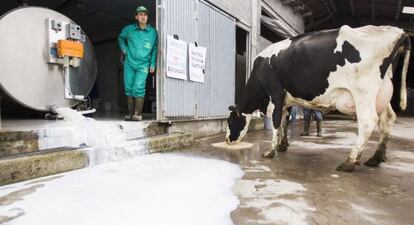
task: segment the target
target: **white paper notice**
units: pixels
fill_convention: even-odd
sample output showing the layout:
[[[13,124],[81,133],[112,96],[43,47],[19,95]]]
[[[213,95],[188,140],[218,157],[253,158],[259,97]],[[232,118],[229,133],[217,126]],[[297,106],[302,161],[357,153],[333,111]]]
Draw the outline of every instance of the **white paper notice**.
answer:
[[[195,44],[191,43],[189,45],[189,69],[190,79],[191,81],[200,82],[204,82],[204,77],[206,53],[206,48],[201,46],[195,46]]]
[[[173,36],[168,35],[167,38],[167,75],[168,77],[180,79],[187,80],[187,43],[181,40],[177,40],[173,38]]]

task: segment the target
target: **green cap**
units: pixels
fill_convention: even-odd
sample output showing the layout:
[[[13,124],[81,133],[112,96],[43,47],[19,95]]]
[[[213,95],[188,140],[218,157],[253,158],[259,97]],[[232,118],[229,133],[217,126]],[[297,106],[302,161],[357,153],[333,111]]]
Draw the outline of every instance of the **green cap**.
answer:
[[[142,12],[150,13],[149,12],[146,7],[142,6],[140,6],[138,7],[137,8],[135,12],[137,13]]]

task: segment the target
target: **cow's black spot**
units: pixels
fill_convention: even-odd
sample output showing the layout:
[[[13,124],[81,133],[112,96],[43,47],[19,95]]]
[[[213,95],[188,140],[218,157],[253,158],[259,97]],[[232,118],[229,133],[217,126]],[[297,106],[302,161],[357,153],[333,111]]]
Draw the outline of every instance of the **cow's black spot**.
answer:
[[[352,44],[347,41],[345,41],[342,46],[342,56],[346,59],[351,63],[356,63],[361,61],[360,53],[359,52]]]
[[[235,112],[231,112],[229,118],[227,119],[228,125],[228,127],[230,131],[230,135],[229,137],[230,141],[235,141],[239,138],[241,131],[245,128],[246,124],[246,117],[242,115],[237,115],[239,114]]]
[[[340,31],[337,29],[311,33],[308,35],[304,35],[299,38],[294,38],[289,48],[282,51],[277,55],[273,55],[270,62],[271,66],[287,91],[294,97],[304,99],[309,101],[324,93],[328,87],[328,77],[330,73],[336,71],[338,65],[344,67],[346,60],[353,64],[361,61],[360,54],[356,48],[352,44],[347,41],[343,43],[341,52],[333,52],[337,46],[336,40]]]

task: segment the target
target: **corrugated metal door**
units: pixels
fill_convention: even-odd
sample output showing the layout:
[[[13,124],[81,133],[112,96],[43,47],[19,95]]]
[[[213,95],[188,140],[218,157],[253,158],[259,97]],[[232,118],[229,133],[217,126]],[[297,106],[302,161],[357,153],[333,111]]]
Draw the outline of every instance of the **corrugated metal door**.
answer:
[[[201,2],[199,6],[199,22],[198,26],[199,40],[200,45],[207,47],[207,52],[205,82],[198,84],[196,89],[197,105],[197,116],[202,118],[215,117],[223,117],[228,115],[228,106],[234,104],[235,94],[235,66],[236,24],[235,20],[222,13],[205,3]]]
[[[195,42],[197,37],[196,31],[197,33],[196,13],[198,4],[196,0],[164,0],[164,11],[162,27],[164,33],[162,42],[166,43],[167,35],[178,35],[179,39],[188,42]],[[165,72],[162,75],[163,83],[161,91],[163,99],[161,99],[163,114],[163,119],[168,118],[191,118],[195,116],[195,100],[194,96],[195,90],[195,84],[187,80],[182,80],[167,78]],[[163,56],[166,62],[166,50]]]
[[[224,14],[217,9],[205,3],[198,0],[164,0],[163,5],[162,28],[163,32],[162,39],[165,48],[166,39],[167,35],[178,35],[180,39],[190,43],[198,42],[198,44],[207,48],[205,83],[199,83],[186,80],[179,80],[166,77],[165,72],[165,62],[161,65],[164,69],[161,72],[160,93],[161,91],[158,107],[161,107],[161,116],[157,116],[159,120],[172,119],[191,119],[224,117],[228,115],[228,106],[234,103],[235,87],[235,33],[236,25],[234,19]],[[165,50],[162,54],[165,60]]]

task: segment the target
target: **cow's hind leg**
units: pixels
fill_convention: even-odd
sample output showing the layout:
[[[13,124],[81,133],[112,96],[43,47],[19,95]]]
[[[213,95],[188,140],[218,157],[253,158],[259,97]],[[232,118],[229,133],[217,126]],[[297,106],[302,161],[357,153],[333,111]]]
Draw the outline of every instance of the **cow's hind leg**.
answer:
[[[386,161],[386,153],[387,143],[388,143],[391,130],[396,118],[396,115],[391,106],[391,104],[389,104],[386,109],[380,114],[379,119],[378,125],[380,133],[380,136],[379,145],[375,153],[369,160],[364,163],[366,166],[375,167],[379,166],[380,163]]]
[[[368,141],[371,135],[373,130],[375,127],[378,120],[378,116],[376,112],[375,103],[375,97],[370,98],[369,96],[366,98],[355,98],[357,118],[358,118],[358,136],[356,144],[351,151],[347,160],[338,166],[336,170],[346,172],[351,172],[354,170],[355,166],[360,164],[360,160],[363,150],[363,148]]]

